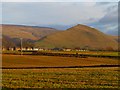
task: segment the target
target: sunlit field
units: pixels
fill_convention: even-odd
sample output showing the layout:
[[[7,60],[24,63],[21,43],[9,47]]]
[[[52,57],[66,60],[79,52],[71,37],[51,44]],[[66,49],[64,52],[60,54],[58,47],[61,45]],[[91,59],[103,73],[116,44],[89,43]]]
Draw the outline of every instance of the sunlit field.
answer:
[[[13,69],[6,69],[2,71],[3,75],[2,76],[3,80],[2,81],[2,86],[5,88],[118,88],[118,83],[119,79],[118,79],[120,72],[118,72],[118,68],[67,68],[65,69],[17,69],[19,70]]]
[[[62,2],[59,0],[51,0],[52,2],[49,2],[50,0],[46,0],[45,2],[38,2],[41,0],[1,0],[2,12],[2,22],[0,25],[1,30],[0,35],[1,36],[0,41],[1,47],[0,45],[1,64],[0,69],[2,73],[0,73],[1,80],[0,87],[4,90],[66,90],[116,90],[120,90],[120,72],[119,68],[120,66],[119,62],[120,58],[120,39],[120,35],[118,31],[118,20],[117,22],[120,3],[112,3],[112,0],[100,0],[91,0],[92,2],[88,2],[89,0],[84,0],[84,3],[77,0],[66,0],[62,0]]]
[[[2,84],[3,88],[118,88],[118,79],[119,75],[118,68],[112,67],[101,67],[97,68],[91,67],[93,68],[53,68],[35,69],[3,69],[2,72]],[[4,55],[3,53],[2,58],[2,67],[26,67],[60,67],[79,66],[85,66],[104,65],[118,65],[118,61],[117,59],[101,58],[96,58],[90,57],[86,58],[68,57],[50,56],[46,56],[22,55]]]
[[[92,57],[84,58],[71,57],[67,57],[51,56],[42,56],[26,55],[2,55],[2,67],[54,67],[69,66],[86,66],[101,65],[118,65],[118,61],[117,59],[101,58],[96,58]]]
[[[78,54],[89,54],[89,55],[104,55],[105,56],[107,55],[107,56],[118,56],[120,52],[112,52],[112,51],[50,51],[50,50],[46,50],[46,51],[40,51],[40,52],[46,52],[46,53],[63,53],[63,54],[75,54],[78,53]],[[2,51],[3,54],[21,54],[21,52],[20,51]],[[22,52],[22,54],[32,54],[32,52],[29,51],[29,52]],[[39,51],[38,52],[39,52]]]

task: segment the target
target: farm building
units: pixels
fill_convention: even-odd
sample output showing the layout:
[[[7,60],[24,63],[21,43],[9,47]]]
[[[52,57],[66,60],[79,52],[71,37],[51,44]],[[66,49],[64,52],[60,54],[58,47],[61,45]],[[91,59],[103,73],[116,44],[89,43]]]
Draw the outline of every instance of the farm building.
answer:
[[[72,49],[70,48],[64,48],[63,51],[72,51]]]

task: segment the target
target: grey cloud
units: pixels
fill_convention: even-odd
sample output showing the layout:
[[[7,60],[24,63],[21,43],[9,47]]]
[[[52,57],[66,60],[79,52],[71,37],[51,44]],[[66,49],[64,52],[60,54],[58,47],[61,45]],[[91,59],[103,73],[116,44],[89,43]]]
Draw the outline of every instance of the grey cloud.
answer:
[[[117,5],[115,6],[116,3],[108,3],[106,4],[110,7],[105,8],[106,13],[102,18],[97,21],[93,23],[90,23],[89,25],[94,27],[100,30],[105,33],[110,34],[117,35],[118,33],[118,6]],[[106,7],[104,2],[103,6]],[[102,3],[101,4],[102,6]]]
[[[116,23],[117,25],[118,19],[118,11],[117,10],[106,14],[103,18],[99,20],[100,23],[107,24]]]

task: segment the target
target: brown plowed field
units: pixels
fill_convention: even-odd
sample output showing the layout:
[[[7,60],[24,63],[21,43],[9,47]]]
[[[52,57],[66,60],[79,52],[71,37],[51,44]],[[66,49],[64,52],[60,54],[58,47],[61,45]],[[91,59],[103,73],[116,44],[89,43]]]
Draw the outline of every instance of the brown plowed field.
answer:
[[[101,58],[96,58],[92,57],[84,58],[71,57],[67,57],[51,56],[42,56],[26,55],[2,55],[2,67],[64,67],[65,65],[65,67],[69,66],[67,67],[72,66],[88,66],[103,65],[118,65],[118,61],[117,59]]]

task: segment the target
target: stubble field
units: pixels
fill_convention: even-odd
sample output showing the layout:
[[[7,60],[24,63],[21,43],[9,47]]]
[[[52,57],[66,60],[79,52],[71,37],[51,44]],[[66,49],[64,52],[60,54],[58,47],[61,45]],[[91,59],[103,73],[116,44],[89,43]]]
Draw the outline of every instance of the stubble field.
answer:
[[[97,67],[93,68],[94,67],[90,68],[53,68],[35,69],[3,69],[2,72],[2,84],[3,88],[119,88],[118,81],[119,83],[119,69],[116,67]],[[67,57],[51,56],[41,56],[23,55],[2,55],[2,67],[60,67],[79,66],[85,66],[104,65],[118,65],[118,61],[117,59],[99,58],[88,57],[88,58]]]
[[[11,70],[7,69],[2,71],[3,75],[2,86],[6,88],[117,88],[115,89],[119,88],[118,81],[119,83],[119,76],[120,72],[118,72],[118,68],[68,68],[60,69],[61,68],[57,69],[23,69],[16,70],[16,69]]]

